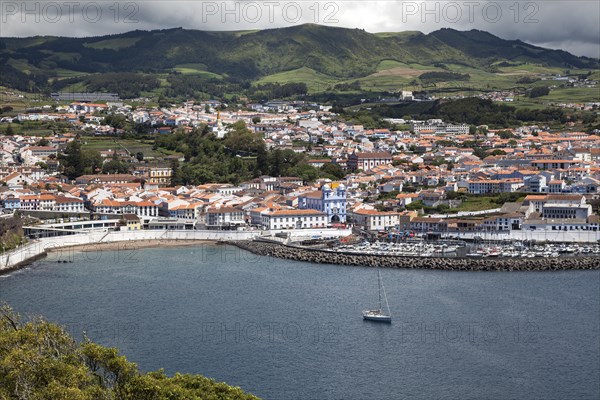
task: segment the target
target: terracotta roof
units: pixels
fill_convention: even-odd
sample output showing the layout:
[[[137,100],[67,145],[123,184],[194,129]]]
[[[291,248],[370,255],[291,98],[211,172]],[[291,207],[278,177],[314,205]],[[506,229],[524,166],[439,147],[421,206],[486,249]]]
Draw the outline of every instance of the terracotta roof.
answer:
[[[359,160],[360,159],[392,159],[392,155],[390,153],[386,152],[364,152],[360,153],[355,153]]]
[[[355,214],[364,215],[373,215],[378,216],[376,215],[383,216],[392,215],[396,215],[399,213],[395,212],[381,212],[376,210],[370,209],[360,209],[352,212]]]
[[[305,197],[310,198],[321,199],[322,197],[322,192],[320,191],[311,191],[313,192],[308,192],[300,195],[299,197]]]
[[[314,215],[325,215],[324,213],[317,210],[307,209],[298,209],[296,210],[280,210],[271,212],[267,215],[272,216],[293,216]]]
[[[55,199],[56,203],[83,203],[83,200],[78,198],[73,198],[62,196],[57,196]]]
[[[243,212],[243,210],[233,207],[222,207],[220,208],[214,208],[207,210],[207,213],[211,213],[209,214],[216,213],[238,213]]]

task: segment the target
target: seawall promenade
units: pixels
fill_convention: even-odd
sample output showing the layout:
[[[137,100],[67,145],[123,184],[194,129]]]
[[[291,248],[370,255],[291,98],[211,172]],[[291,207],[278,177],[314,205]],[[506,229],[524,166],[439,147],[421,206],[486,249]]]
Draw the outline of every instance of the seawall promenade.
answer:
[[[109,243],[130,242],[140,242],[151,241],[155,243],[165,242],[214,241],[243,240],[251,240],[261,233],[257,231],[185,231],[144,230],[140,231],[102,231],[76,234],[72,235],[43,238],[31,241],[27,244],[17,249],[0,256],[0,273],[20,267],[46,255],[48,251],[61,248],[75,246],[86,246]]]
[[[488,259],[429,257],[414,257],[387,255],[376,255],[348,253],[317,249],[312,249],[286,245],[281,243],[262,241],[240,241],[231,243],[254,254],[314,263],[350,265],[373,267],[427,269],[462,271],[532,271],[600,269],[600,257],[566,257],[544,258],[498,258]]]
[[[102,231],[86,232],[70,235],[42,238],[31,241],[25,245],[4,254],[0,254],[0,274],[20,267],[45,256],[50,251],[58,249],[77,246],[88,250],[98,245],[107,245],[121,243],[134,243],[140,247],[159,247],[167,244],[172,245],[189,245],[193,242],[209,242],[250,241],[258,237],[270,237],[282,231],[249,231],[185,230],[141,230],[137,231]],[[285,234],[296,240],[300,240],[315,237],[320,237],[324,238],[346,236],[352,233],[350,229],[301,229],[285,231]]]

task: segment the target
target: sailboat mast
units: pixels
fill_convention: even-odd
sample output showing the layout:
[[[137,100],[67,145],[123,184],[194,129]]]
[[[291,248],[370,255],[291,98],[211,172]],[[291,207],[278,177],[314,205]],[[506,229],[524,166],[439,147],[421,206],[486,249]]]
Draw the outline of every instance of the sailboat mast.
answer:
[[[377,267],[378,275],[378,286],[379,304],[379,310],[382,310],[381,293],[381,280],[380,271],[379,267]]]

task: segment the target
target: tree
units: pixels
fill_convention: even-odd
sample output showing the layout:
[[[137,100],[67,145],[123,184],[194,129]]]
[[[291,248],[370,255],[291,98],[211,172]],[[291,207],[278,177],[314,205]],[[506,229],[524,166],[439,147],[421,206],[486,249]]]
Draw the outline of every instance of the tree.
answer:
[[[8,136],[12,136],[14,135],[14,131],[11,124],[9,124],[5,132],[6,135]]]
[[[533,87],[529,93],[529,97],[531,98],[535,98],[547,95],[550,93],[550,89],[544,86],[540,87]]]
[[[136,155],[136,159],[140,162],[142,162],[144,160],[144,156],[143,152],[137,152]]]
[[[62,168],[62,172],[70,179],[74,179],[83,174],[85,166],[84,161],[82,156],[81,145],[78,141],[72,141],[67,144],[64,153],[59,156],[59,160],[61,161]]]
[[[178,185],[187,183],[186,181],[185,183],[182,175],[182,172],[179,165],[179,161],[177,158],[173,158],[170,162],[170,167],[172,172],[171,181],[173,185]]]
[[[47,146],[51,143],[45,138],[40,139],[37,143],[37,146]]]
[[[311,182],[316,180],[319,176],[319,171],[314,167],[310,165],[306,164],[300,164],[295,167],[290,169],[290,175],[299,177],[305,182]]]
[[[345,177],[346,174],[339,164],[331,162],[327,162],[329,163],[324,163],[322,167],[321,166],[321,171],[325,174],[330,175],[337,179],[341,179]]]
[[[115,131],[119,129],[123,129],[127,123],[127,119],[125,115],[121,114],[111,114],[107,116],[106,116],[104,120],[104,123],[111,126],[113,129]]]
[[[259,133],[251,131],[247,128],[245,122],[240,120],[231,125],[230,132],[225,136],[224,145],[230,149],[240,152],[245,152],[257,154],[260,151],[265,149],[264,141],[262,135]]]
[[[128,173],[130,169],[130,165],[126,163],[118,160],[112,160],[107,162],[102,165],[102,172],[106,174],[115,173]]]
[[[62,171],[69,179],[74,179],[86,173],[96,173],[102,166],[103,161],[99,152],[94,150],[82,150],[80,142],[75,140],[68,143],[63,154],[59,155]]]
[[[507,130],[503,130],[498,132],[498,136],[502,139],[510,139],[515,137],[515,136],[511,131]]]
[[[108,400],[112,399],[129,400],[148,399],[159,400],[210,399],[256,400],[255,396],[245,393],[241,390],[199,375],[177,374],[169,378],[162,370],[142,374],[135,364],[129,361],[115,348],[102,347],[86,338],[83,342],[78,342],[61,327],[46,321],[40,317],[34,317],[26,320],[6,305],[1,305],[0,310],[0,380],[0,399]]]

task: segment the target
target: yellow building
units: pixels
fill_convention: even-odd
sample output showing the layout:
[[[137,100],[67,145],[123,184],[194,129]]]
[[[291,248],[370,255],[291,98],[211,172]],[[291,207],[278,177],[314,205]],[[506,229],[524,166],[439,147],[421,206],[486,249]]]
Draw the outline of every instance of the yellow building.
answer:
[[[121,230],[133,231],[142,229],[142,226],[139,217],[134,214],[124,214],[122,219],[124,223],[122,227],[121,226]]]
[[[148,184],[169,186],[171,184],[172,170],[170,167],[150,167],[148,173],[149,178],[148,180]]]

